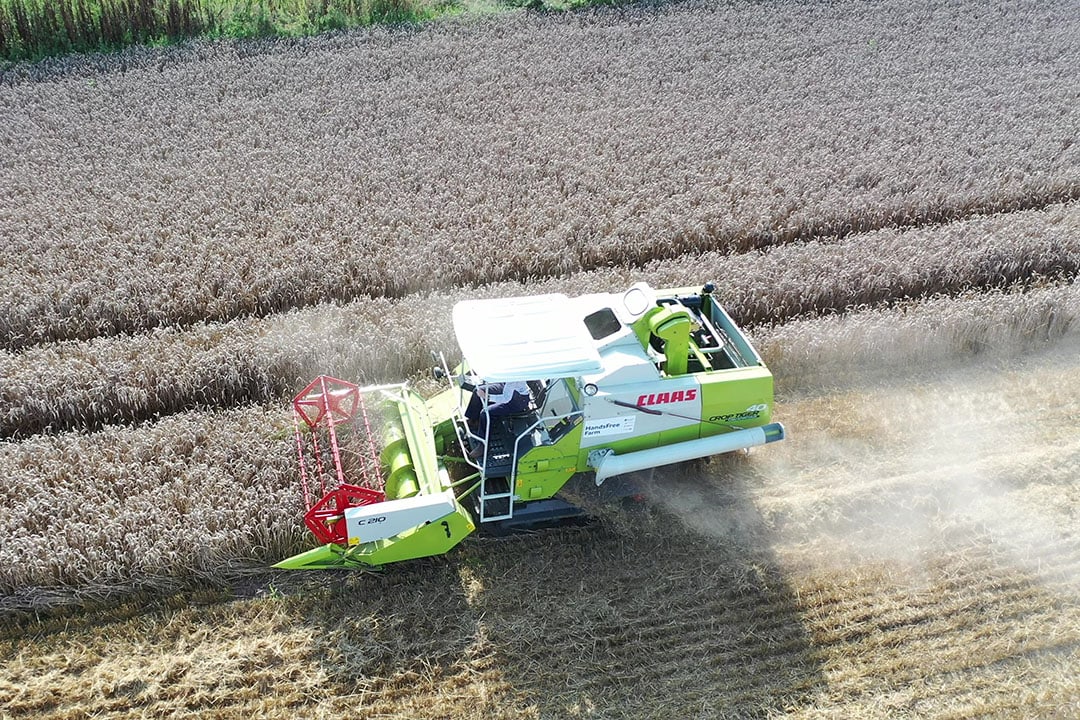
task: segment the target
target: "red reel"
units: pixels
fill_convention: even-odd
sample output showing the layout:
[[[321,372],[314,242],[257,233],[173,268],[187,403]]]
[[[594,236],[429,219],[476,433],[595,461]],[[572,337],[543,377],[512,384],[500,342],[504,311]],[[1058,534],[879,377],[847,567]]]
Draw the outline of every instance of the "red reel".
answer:
[[[347,484],[343,484],[335,490],[328,493],[304,514],[304,523],[323,544],[334,543],[347,546],[348,539],[344,513],[347,508],[373,504],[384,501],[386,496],[383,491]]]
[[[293,400],[294,409],[310,428],[314,429],[326,420],[329,426],[346,421],[354,415],[357,409],[359,397],[359,388],[356,384],[328,376],[319,376],[300,392]]]

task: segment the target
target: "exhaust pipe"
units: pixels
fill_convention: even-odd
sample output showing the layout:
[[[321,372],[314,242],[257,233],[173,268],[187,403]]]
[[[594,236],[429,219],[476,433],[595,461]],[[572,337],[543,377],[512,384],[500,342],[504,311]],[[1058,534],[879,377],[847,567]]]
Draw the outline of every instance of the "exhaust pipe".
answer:
[[[590,453],[590,462],[596,470],[595,482],[598,487],[609,477],[650,468],[734,451],[783,440],[786,434],[782,423],[771,423],[763,426],[738,430],[723,434],[616,456],[610,449]]]

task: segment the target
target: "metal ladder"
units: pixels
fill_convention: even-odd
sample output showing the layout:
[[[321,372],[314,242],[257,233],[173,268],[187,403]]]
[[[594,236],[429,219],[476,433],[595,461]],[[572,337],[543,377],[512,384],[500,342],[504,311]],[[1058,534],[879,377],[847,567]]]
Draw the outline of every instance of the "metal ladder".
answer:
[[[493,447],[491,432],[493,423],[488,422],[488,436],[484,440],[484,451],[480,465],[481,479],[479,494],[480,522],[485,522],[512,519],[515,497],[514,486],[515,482],[517,455],[517,448],[520,441],[520,436],[511,440],[512,448],[506,448],[501,442]],[[507,449],[511,449],[509,464],[505,466],[508,474],[489,477],[488,469],[495,454],[502,458]],[[504,462],[500,461],[497,465],[504,466]]]
[[[467,454],[468,446],[460,432],[458,438],[467,461],[479,470],[481,479],[478,490],[479,519],[481,523],[509,519],[513,517],[514,494],[513,489],[514,478],[496,478],[506,483],[506,489],[488,493],[488,481],[487,466],[490,454],[490,433],[491,423],[488,422],[488,436],[482,439],[484,452],[479,463],[469,460]],[[443,354],[433,352],[432,356],[436,363],[440,367],[449,387],[455,389],[460,389],[452,380],[452,376]],[[468,434],[468,427],[460,407],[455,410],[454,424]],[[501,502],[506,504],[505,512],[489,512],[489,502],[498,506]],[[516,465],[516,452],[512,460]]]
[[[536,421],[514,436],[508,475],[489,478],[487,472],[487,462],[490,458],[490,435],[485,440],[485,451],[482,462],[479,467],[481,478],[479,490],[480,522],[513,519],[514,503],[516,499],[516,474],[522,440],[531,434],[539,427],[582,415],[581,410],[575,410],[570,413],[549,418],[537,417]],[[497,512],[488,513],[488,500],[506,503],[505,512]],[[497,480],[506,484],[506,489],[488,493],[488,480]]]
[[[509,478],[489,478],[482,472],[479,495],[480,523],[510,519],[513,517],[514,497],[512,482]],[[505,483],[506,490],[499,489],[495,492],[488,492],[488,484],[489,480],[497,480],[501,484]]]

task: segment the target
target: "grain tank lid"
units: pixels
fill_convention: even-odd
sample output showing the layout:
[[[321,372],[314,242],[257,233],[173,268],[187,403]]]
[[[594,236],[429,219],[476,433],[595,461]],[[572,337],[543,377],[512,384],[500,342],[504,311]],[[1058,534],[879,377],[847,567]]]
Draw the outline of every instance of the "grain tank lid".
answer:
[[[453,323],[459,345],[472,371],[489,382],[500,382],[571,377],[598,372],[602,367],[600,355],[585,325],[579,309],[575,309],[568,297],[560,293],[538,296],[462,301],[453,309]]]

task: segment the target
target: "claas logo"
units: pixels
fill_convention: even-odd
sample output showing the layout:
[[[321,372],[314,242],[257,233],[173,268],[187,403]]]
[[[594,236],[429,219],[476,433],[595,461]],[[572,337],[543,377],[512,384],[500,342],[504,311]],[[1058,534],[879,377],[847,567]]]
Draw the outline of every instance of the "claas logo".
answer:
[[[645,406],[688,401],[694,401],[697,397],[697,389],[687,389],[674,391],[640,395],[637,400],[637,405],[641,406]]]

